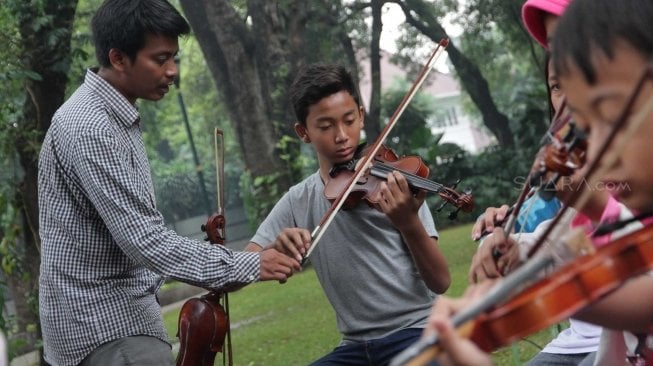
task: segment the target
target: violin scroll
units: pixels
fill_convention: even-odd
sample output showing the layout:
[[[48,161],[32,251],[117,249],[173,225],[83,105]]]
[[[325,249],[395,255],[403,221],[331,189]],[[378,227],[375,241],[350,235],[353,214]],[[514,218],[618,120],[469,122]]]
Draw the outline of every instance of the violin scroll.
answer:
[[[536,187],[541,185],[540,195],[545,199],[551,199],[556,190],[556,184],[561,177],[567,177],[571,176],[585,165],[586,160],[587,142],[585,134],[575,127],[575,123],[569,122],[569,129],[562,139],[556,135],[550,137],[551,142],[543,148],[540,157],[536,163],[536,170],[532,174],[529,182],[531,187]],[[552,177],[544,182],[542,179],[550,173],[554,173]]]
[[[226,240],[225,235],[226,220],[224,215],[217,213],[213,213],[208,219],[206,224],[201,224],[201,230],[207,234],[205,239],[214,244],[224,245]]]
[[[456,210],[451,212],[448,217],[451,220],[457,219],[457,213],[461,210],[466,213],[470,213],[474,208],[473,197],[470,190],[466,190],[463,194],[459,193],[452,188],[447,187],[443,187],[438,193],[438,194],[444,202],[435,210],[439,211],[443,209],[447,205],[445,204],[450,204],[457,208]]]

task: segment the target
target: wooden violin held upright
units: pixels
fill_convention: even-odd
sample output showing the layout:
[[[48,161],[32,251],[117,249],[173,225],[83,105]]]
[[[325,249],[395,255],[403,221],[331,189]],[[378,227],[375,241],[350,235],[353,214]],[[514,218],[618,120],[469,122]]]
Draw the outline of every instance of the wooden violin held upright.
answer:
[[[193,298],[185,302],[180,311],[177,334],[180,344],[180,348],[176,362],[176,366],[213,366],[217,352],[223,352],[223,364],[231,366],[233,362],[232,357],[229,316],[228,293],[224,292],[211,290],[206,294],[198,298]],[[215,132],[216,144],[216,159],[218,194],[218,212],[209,217],[206,224],[201,227],[202,231],[206,232],[207,236],[206,240],[215,245],[224,245],[226,240],[225,235],[226,220],[224,215],[223,204],[224,200],[222,187],[224,183],[222,131],[216,128]],[[225,339],[227,348],[225,351]]]

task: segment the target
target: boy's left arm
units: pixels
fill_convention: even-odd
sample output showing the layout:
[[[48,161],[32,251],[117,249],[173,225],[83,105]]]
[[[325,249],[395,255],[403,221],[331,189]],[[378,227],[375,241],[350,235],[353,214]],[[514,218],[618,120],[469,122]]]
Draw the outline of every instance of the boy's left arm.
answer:
[[[379,203],[381,208],[401,234],[410,251],[417,268],[426,285],[434,292],[440,294],[445,292],[449,287],[451,280],[448,265],[444,256],[437,245],[437,239],[432,237],[428,234],[421,221],[418,213],[427,193],[421,190],[416,196],[411,191],[404,176],[397,172],[389,173],[387,181],[382,184],[382,198]]]

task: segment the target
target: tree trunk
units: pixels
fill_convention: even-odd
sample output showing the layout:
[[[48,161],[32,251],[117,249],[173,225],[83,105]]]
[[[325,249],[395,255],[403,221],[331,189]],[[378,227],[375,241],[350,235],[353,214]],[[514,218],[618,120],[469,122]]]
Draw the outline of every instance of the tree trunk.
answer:
[[[77,0],[46,0],[40,9],[29,2],[18,2],[13,6],[14,14],[18,20],[21,39],[21,56],[24,69],[40,75],[41,80],[27,80],[25,84],[25,98],[19,122],[19,131],[15,144],[16,150],[23,173],[23,178],[18,187],[15,202],[21,210],[22,233],[17,244],[20,249],[16,251],[19,261],[17,271],[8,276],[7,281],[16,305],[18,324],[18,332],[15,337],[25,341],[27,346],[13,351],[19,353],[32,349],[41,337],[38,316],[38,304],[37,300],[40,257],[40,240],[38,234],[38,196],[37,191],[38,157],[39,148],[55,111],[64,101],[67,76],[71,60],[70,43]]]
[[[250,7],[252,18],[257,17],[253,22],[258,28],[251,30],[229,0],[181,0],[182,8],[192,27],[217,86],[227,106],[232,124],[244,157],[246,169],[255,177],[268,176],[276,177],[273,183],[268,181],[268,186],[262,187],[254,201],[267,202],[276,202],[276,198],[289,187],[291,182],[289,168],[286,162],[282,160],[276,146],[281,136],[274,117],[287,116],[287,101],[285,94],[275,101],[272,97],[278,82],[287,82],[289,67],[286,63],[285,39],[278,37],[277,5],[276,1],[253,1]],[[268,212],[257,212],[258,220]],[[291,123],[286,118],[283,123]]]
[[[491,95],[487,82],[476,65],[457,49],[450,40],[447,52],[465,89],[470,96],[482,115],[484,124],[496,137],[501,146],[514,146],[514,140],[507,116],[498,110]],[[406,21],[432,40],[438,42],[444,38],[449,38],[444,29],[436,19],[420,9],[425,9],[432,4],[426,4],[421,0],[408,0],[404,1],[396,1],[401,7],[406,17]],[[414,15],[415,13],[419,18],[418,20]]]
[[[368,141],[375,141],[381,130],[381,82],[380,51],[380,39],[383,27],[382,20],[382,7],[385,2],[384,0],[371,0],[372,20],[372,34],[370,48],[370,69],[371,91],[368,117],[365,124],[365,130]]]

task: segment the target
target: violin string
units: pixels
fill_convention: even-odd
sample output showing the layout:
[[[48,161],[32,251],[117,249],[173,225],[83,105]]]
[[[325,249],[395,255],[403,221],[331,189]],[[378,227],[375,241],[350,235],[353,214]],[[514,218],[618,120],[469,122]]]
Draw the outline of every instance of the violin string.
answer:
[[[403,170],[395,168],[385,163],[381,162],[375,162],[372,169],[377,168],[385,173],[389,173],[394,171],[398,171],[409,179],[423,184],[425,188],[434,187],[431,189],[435,192],[439,192],[444,186],[443,184],[433,181],[427,179],[413,173],[407,172]]]

